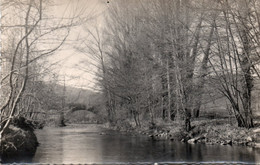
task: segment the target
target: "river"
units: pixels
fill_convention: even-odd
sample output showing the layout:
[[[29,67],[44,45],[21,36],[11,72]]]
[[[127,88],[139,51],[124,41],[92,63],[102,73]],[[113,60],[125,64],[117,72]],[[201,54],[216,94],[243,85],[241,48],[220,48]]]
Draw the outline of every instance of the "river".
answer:
[[[106,163],[112,164],[116,162],[122,162],[126,163],[137,162],[143,163],[148,162],[196,162],[229,161],[254,163],[256,162],[260,163],[260,151],[249,147],[235,146],[210,145],[196,144],[188,144],[179,142],[167,141],[154,141],[145,136],[132,136],[125,134],[120,134],[114,131],[106,130],[98,125],[90,124],[86,124],[84,125],[72,125],[62,128],[45,128],[42,130],[37,130],[36,133],[38,140],[40,144],[33,158],[30,162],[35,163],[60,163],[67,164],[71,163],[76,164],[82,164],[86,163],[90,164],[95,163],[101,164]]]

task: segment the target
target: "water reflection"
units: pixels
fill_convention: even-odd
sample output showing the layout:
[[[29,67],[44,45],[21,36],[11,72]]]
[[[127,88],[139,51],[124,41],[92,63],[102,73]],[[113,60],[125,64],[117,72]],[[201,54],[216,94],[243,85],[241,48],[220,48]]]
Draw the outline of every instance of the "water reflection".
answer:
[[[36,131],[38,139],[41,144],[38,148],[34,158],[33,158],[32,162],[37,163],[62,163],[66,164],[73,163],[75,164],[80,163],[100,163],[105,162],[109,163],[116,162],[163,162],[184,161],[189,162],[212,161],[232,161],[255,162],[260,162],[259,158],[260,156],[260,151],[251,148],[234,146],[206,145],[192,145],[178,142],[160,141],[155,142],[146,137],[137,137],[115,133],[112,131],[105,132],[108,134],[100,135],[99,132],[103,130],[93,125],[83,125],[78,128],[72,128],[68,127],[64,128],[46,128],[43,130]]]
[[[65,138],[63,130],[58,128],[54,128],[50,129],[46,129],[38,131],[35,132],[39,132],[37,136],[38,140],[40,144],[36,152],[32,162],[51,163],[55,161],[56,162],[63,162],[63,150],[64,152],[63,145],[63,138]]]

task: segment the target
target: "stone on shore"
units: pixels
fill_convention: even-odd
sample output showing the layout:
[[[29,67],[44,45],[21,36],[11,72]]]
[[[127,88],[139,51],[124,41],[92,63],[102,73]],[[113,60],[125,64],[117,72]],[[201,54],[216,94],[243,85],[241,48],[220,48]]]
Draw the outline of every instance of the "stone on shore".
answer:
[[[33,125],[29,124],[28,123],[27,121],[21,118],[22,119],[18,119],[11,122],[12,123],[6,131],[5,131],[0,140],[0,145],[1,145],[0,149],[1,159],[4,161],[10,159],[14,157],[28,156],[29,157],[34,155],[36,151],[38,144],[37,138],[33,131]]]
[[[35,135],[32,131],[28,130],[24,130],[22,129],[11,125],[1,139],[0,144],[1,142],[1,148],[0,152],[3,157],[10,157],[20,155],[33,155],[35,152],[38,145],[37,139]]]

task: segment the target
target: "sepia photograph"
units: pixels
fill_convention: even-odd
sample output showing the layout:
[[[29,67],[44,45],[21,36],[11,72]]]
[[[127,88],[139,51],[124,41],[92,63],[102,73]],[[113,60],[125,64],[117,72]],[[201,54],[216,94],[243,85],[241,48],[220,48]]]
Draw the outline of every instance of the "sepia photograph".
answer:
[[[260,164],[260,0],[0,0],[0,164],[63,164],[110,165],[140,165],[223,164]]]

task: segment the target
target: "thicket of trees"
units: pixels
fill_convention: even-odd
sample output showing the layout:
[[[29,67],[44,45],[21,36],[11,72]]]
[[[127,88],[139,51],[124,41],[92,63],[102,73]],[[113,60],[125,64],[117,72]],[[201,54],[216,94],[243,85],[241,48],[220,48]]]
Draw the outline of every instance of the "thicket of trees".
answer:
[[[153,123],[159,118],[169,122],[179,119],[188,132],[191,128],[191,118],[199,117],[203,99],[208,92],[204,88],[215,90],[226,98],[233,109],[233,113],[239,126],[249,128],[254,127],[252,108],[252,92],[254,88],[254,83],[260,79],[259,67],[260,57],[259,53],[260,39],[260,3],[256,0],[159,0],[115,0],[107,4],[106,15],[102,26],[86,29],[90,42],[85,42],[85,46],[77,50],[91,54],[96,63],[99,71],[97,76],[104,95],[108,119],[112,123],[126,119],[133,119],[137,127],[141,126],[144,120]],[[0,135],[4,132],[9,125],[11,120],[15,116],[24,115],[31,119],[35,116],[37,109],[63,109],[65,96],[55,94],[53,85],[47,85],[42,82],[42,77],[48,70],[41,59],[52,54],[63,45],[69,34],[71,27],[81,24],[86,21],[86,17],[82,18],[77,13],[68,18],[51,17],[44,11],[50,12],[51,1],[34,0],[18,1],[2,1],[1,6],[2,11],[1,26],[1,91],[0,103],[1,121]]]
[[[79,12],[75,13],[70,11],[70,14],[59,16],[52,16],[50,8],[55,4],[51,1],[35,0],[28,0],[22,1],[18,0],[10,1],[6,0],[1,2],[1,66],[0,85],[1,89],[0,110],[1,111],[0,132],[1,136],[6,131],[13,117],[24,116],[31,119],[37,114],[37,110],[52,106],[48,104],[58,103],[60,99],[53,91],[53,90],[50,84],[49,86],[42,82],[44,76],[49,73],[44,64],[44,58],[51,55],[63,45],[69,34],[72,27],[86,20],[81,17]]]
[[[111,1],[108,6],[105,26],[96,28],[92,35],[95,42],[92,42],[90,50],[100,64],[98,76],[100,84],[106,97],[106,104],[109,121],[114,122],[122,119],[133,118],[137,126],[141,126],[143,120],[149,119],[153,123],[155,118],[162,118],[169,122],[178,119],[183,122],[183,126],[188,132],[191,128],[191,117],[199,117],[202,101],[202,97],[205,93],[204,89],[205,85],[215,89],[228,99],[239,127],[253,128],[252,101],[252,93],[254,82],[259,80],[259,64],[260,58],[259,54],[260,14],[260,3],[255,0],[221,0],[217,1],[211,0],[164,0],[160,1],[156,0],[129,1],[123,0],[120,1]]]

